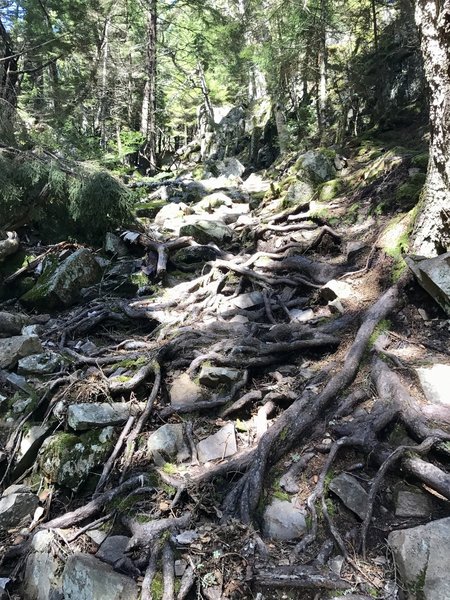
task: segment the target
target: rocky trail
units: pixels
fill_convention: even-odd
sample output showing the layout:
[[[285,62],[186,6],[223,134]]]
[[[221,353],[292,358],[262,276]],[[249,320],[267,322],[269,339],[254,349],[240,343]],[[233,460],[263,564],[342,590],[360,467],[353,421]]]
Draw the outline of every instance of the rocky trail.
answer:
[[[67,242],[42,248],[31,236],[13,235],[0,244],[3,298],[0,308],[1,496],[0,507],[1,584],[5,598],[102,600],[128,599],[238,598],[365,599],[449,599],[448,557],[450,553],[450,431],[448,318],[448,255],[426,261],[402,257],[411,227],[415,184],[424,177],[419,152],[384,148],[373,151],[353,147],[348,159],[321,150],[288,156],[265,172],[248,174],[236,159],[225,159],[199,181],[186,174],[131,184],[142,190],[135,229],[108,234],[102,250]],[[447,287],[435,276],[447,268]]]

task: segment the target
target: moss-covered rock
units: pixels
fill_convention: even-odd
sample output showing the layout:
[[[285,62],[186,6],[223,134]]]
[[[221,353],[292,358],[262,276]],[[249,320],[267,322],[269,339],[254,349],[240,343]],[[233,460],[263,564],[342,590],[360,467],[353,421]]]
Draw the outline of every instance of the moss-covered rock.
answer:
[[[318,185],[336,177],[336,170],[333,161],[335,154],[333,151],[326,149],[310,150],[299,157],[296,162],[295,167],[298,173],[303,174],[304,178],[311,182],[314,185]]]
[[[327,182],[326,182],[320,186],[319,193],[318,197],[320,201],[325,202],[331,201],[343,192],[344,187],[343,183],[341,179],[333,179]]]
[[[418,168],[425,172],[427,171],[428,164],[429,160],[429,154],[427,153],[422,153],[417,155],[412,158],[411,163],[414,167]]]
[[[81,289],[97,283],[102,275],[102,271],[92,253],[87,248],[81,248],[71,255],[59,265],[56,257],[49,258],[40,277],[32,289],[25,293],[20,300],[28,307],[48,310],[63,307],[67,307],[73,304],[78,300]]]
[[[69,433],[59,432],[46,440],[39,454],[38,461],[42,473],[52,482],[76,491],[87,478],[93,469],[104,462],[112,449],[114,441],[114,430],[111,426],[99,431],[91,431],[79,436]]]

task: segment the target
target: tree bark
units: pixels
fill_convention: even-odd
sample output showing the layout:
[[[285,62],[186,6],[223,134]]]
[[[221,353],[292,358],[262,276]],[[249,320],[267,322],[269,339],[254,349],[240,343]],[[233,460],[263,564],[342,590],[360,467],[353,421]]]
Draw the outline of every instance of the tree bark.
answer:
[[[416,20],[421,36],[421,45],[424,62],[424,69],[429,88],[430,120],[431,133],[430,154],[426,183],[413,235],[413,251],[424,256],[434,256],[450,250],[450,163],[449,159],[450,147],[450,0],[416,0]]]
[[[146,48],[147,70],[147,77],[144,90],[141,119],[141,131],[146,137],[146,141],[142,153],[144,158],[148,164],[148,171],[153,172],[156,167],[156,145],[157,139],[156,116],[156,85],[157,51],[156,47],[157,39],[157,0],[148,0],[147,19],[147,37]]]

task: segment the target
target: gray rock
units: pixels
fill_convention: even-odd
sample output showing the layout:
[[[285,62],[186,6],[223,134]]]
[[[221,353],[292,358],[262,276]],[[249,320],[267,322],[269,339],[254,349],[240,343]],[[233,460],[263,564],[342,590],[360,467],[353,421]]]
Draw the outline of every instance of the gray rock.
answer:
[[[21,334],[22,328],[27,325],[31,324],[31,320],[28,316],[20,314],[14,314],[2,311],[0,311],[0,336],[2,335],[13,336]]]
[[[285,202],[291,205],[302,204],[308,202],[312,197],[314,193],[314,188],[308,183],[303,181],[299,181],[291,184],[289,188],[285,197]]]
[[[108,232],[105,237],[105,241],[104,246],[106,252],[119,257],[123,257],[129,254],[127,245],[122,241],[120,237],[112,233]]]
[[[57,557],[56,553],[52,550],[52,544],[55,539],[55,533],[48,530],[43,530],[37,532],[34,536],[31,545],[31,551],[27,559],[23,585],[23,590],[24,598],[28,600],[56,600],[56,598],[62,598],[61,579],[61,562]]]
[[[184,271],[189,270],[194,270],[207,262],[215,260],[219,255],[218,251],[213,247],[204,245],[200,245],[196,246],[190,246],[180,249],[170,256],[170,261],[174,266],[183,270]]]
[[[8,593],[7,588],[8,585],[11,581],[11,579],[7,577],[6,578],[2,577],[0,579],[0,600],[7,600],[11,598],[10,594]]]
[[[270,189],[270,181],[264,179],[261,175],[256,173],[252,173],[243,183],[242,187],[247,193],[254,194],[260,194]]]
[[[76,554],[69,557],[65,566],[63,574],[63,586],[64,600],[137,600],[139,596],[137,584],[130,578],[115,572],[110,566],[91,555],[85,554]]]
[[[15,388],[25,392],[25,393],[30,394],[33,392],[33,386],[29,385],[25,377],[18,375],[15,373],[9,373],[7,376],[7,382],[11,384]]]
[[[450,545],[450,518],[445,518],[418,527],[392,532],[388,538],[388,542],[394,554],[396,563],[403,585],[408,591],[407,600],[448,600],[450,596],[450,578],[449,567]]]
[[[336,299],[343,301],[347,300],[353,297],[353,292],[352,287],[348,284],[342,281],[332,279],[325,284],[322,288],[320,292],[321,297],[328,301],[332,301]]]
[[[103,543],[108,536],[107,532],[99,529],[92,529],[88,531],[87,530],[86,534],[93,542],[99,546]]]
[[[31,325],[27,325],[23,327],[21,331],[21,335],[30,336],[39,336],[43,333],[44,329],[42,325],[38,324],[33,324]]]
[[[97,427],[104,427],[110,425],[119,425],[125,423],[130,415],[130,405],[118,402],[114,403],[108,403],[93,403],[73,404],[68,407],[67,414],[67,421],[69,426],[76,431],[88,430]]]
[[[80,248],[58,265],[55,261],[49,261],[34,287],[20,298],[23,303],[31,307],[51,309],[70,306],[76,302],[80,296],[81,289],[97,283],[102,275],[102,271],[92,253],[87,248]]]
[[[197,214],[207,212],[209,213],[220,207],[225,206],[231,207],[233,203],[231,198],[223,192],[215,192],[204,197],[203,199],[192,206],[193,211]]]
[[[130,538],[126,536],[117,535],[115,536],[110,536],[105,539],[101,545],[95,556],[101,560],[113,566],[120,560],[124,559],[124,554],[127,548]]]
[[[218,221],[207,220],[199,220],[193,223],[182,225],[179,232],[180,236],[189,236],[193,237],[195,241],[201,244],[207,244],[211,242],[217,243],[219,245],[232,239],[232,230],[222,222]]]
[[[181,545],[189,545],[198,539],[199,535],[198,534],[195,530],[188,530],[182,532],[176,536],[175,537],[176,542]]]
[[[198,377],[200,384],[215,389],[221,385],[230,386],[240,380],[243,375],[240,370],[226,367],[214,367],[202,366],[201,370]]]
[[[4,369],[13,368],[20,359],[29,355],[42,352],[43,348],[39,339],[37,336],[21,336],[23,335],[2,339],[0,343],[0,368]]]
[[[365,517],[367,510],[368,494],[355,478],[345,473],[342,473],[330,482],[329,489],[339,497],[346,507],[359,516],[362,521]]]
[[[450,251],[434,258],[426,259],[422,260],[420,257],[406,257],[405,261],[416,277],[421,286],[427,291],[450,317]]]
[[[201,441],[197,446],[198,458],[201,463],[223,458],[234,455],[237,451],[234,424],[229,422],[216,433]]]
[[[171,221],[175,219],[180,219],[184,216],[189,214],[193,211],[184,203],[170,203],[160,209],[156,216],[154,220],[155,224],[163,226],[167,221]]]
[[[21,442],[18,455],[18,460],[15,465],[12,474],[14,479],[18,478],[28,469],[33,466],[39,451],[43,443],[52,430],[52,426],[37,425],[32,427],[23,435]]]
[[[223,308],[220,309],[224,311],[229,310],[234,308],[245,309],[250,308],[264,304],[264,298],[262,293],[257,291],[253,292],[245,293],[232,298],[227,299],[224,304]]]
[[[263,532],[266,537],[277,540],[290,540],[302,537],[307,532],[307,526],[304,512],[298,508],[291,502],[286,500],[274,499],[269,506],[265,509],[263,517]]]
[[[174,564],[175,572],[175,576],[178,577],[182,577],[188,565],[187,561],[183,559],[177,559]]]
[[[30,355],[19,360],[18,365],[18,372],[22,374],[32,374],[36,375],[49,374],[54,372],[61,367],[62,359],[60,355],[50,351],[48,352]]]
[[[336,170],[332,160],[323,151],[317,150],[311,150],[302,155],[299,161],[303,170],[309,177],[313,183],[318,184],[335,178],[336,174]]]
[[[8,529],[16,526],[21,522],[24,517],[29,516],[33,514],[38,505],[38,499],[35,495],[27,493],[12,493],[0,499],[0,530]]]
[[[178,462],[188,459],[190,455],[188,448],[184,440],[183,429],[183,424],[167,424],[162,426],[149,437],[147,445],[148,452],[154,459],[158,460],[158,456],[162,455],[162,457],[170,460],[174,459]]]
[[[192,380],[187,373],[183,373],[175,378],[170,386],[169,393],[172,406],[182,406],[195,404],[202,396],[202,392],[200,386]]]
[[[24,484],[14,484],[9,486],[3,491],[2,496],[3,497],[5,497],[12,494],[21,493],[31,493],[31,488],[28,486]]]
[[[398,490],[396,501],[395,515],[398,517],[411,518],[428,518],[431,513],[431,506],[429,500],[426,495],[419,491]]]
[[[450,406],[450,394],[448,386],[450,379],[450,365],[442,364],[435,364],[430,367],[417,368],[416,371],[418,375],[422,388],[427,399],[430,404],[437,404],[445,406]]]
[[[236,157],[229,157],[217,162],[215,165],[219,175],[229,178],[230,177],[240,177],[245,172],[245,168]]]
[[[4,259],[13,254],[19,249],[19,238],[16,232],[9,232],[3,233],[2,231],[0,242],[0,262],[4,261]]]
[[[81,435],[61,432],[53,435],[45,441],[38,455],[38,461],[41,471],[50,481],[69,488],[75,491],[85,480],[95,467],[102,465],[112,449],[114,442],[114,430],[111,426],[103,429],[91,431]]]

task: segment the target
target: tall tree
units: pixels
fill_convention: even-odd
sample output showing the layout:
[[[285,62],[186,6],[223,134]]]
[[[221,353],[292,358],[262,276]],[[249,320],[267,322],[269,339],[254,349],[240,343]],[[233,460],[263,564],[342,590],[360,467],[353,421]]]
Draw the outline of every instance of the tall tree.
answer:
[[[414,248],[417,253],[431,256],[450,250],[450,0],[416,0],[416,20],[420,31],[425,73],[429,88],[430,123],[431,133],[430,156],[426,183],[422,200],[421,209],[417,219],[414,235]]]
[[[148,163],[149,170],[154,171],[156,167],[157,134],[156,113],[156,92],[157,70],[157,0],[147,0],[146,19],[147,26],[146,31],[146,78],[142,106],[141,131],[146,139],[143,154],[144,158]]]

